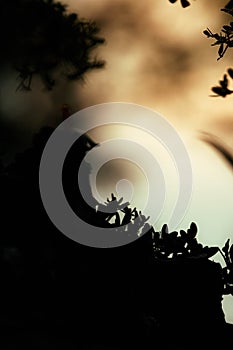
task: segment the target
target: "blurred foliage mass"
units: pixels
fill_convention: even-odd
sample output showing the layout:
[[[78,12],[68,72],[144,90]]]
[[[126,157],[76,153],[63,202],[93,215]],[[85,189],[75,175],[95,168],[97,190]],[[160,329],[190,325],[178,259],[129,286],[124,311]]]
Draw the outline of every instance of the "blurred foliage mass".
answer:
[[[0,6],[1,19],[0,23],[2,48],[0,62],[2,67],[9,63],[19,73],[18,78],[19,80],[18,89],[27,91],[31,90],[32,76],[39,75],[46,89],[51,90],[55,84],[55,80],[54,76],[57,71],[64,77],[69,80],[82,79],[87,71],[94,69],[103,67],[104,62],[92,54],[93,50],[99,45],[104,43],[104,39],[99,36],[99,30],[96,24],[79,18],[77,14],[67,12],[67,6],[59,2],[52,0],[13,0],[9,1],[1,1]]]

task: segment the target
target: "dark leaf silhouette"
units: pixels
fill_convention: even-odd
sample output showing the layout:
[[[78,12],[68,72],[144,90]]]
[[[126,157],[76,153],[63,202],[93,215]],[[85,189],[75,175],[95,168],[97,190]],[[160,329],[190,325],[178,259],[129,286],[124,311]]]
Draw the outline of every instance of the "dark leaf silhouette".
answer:
[[[223,79],[219,81],[220,86],[216,86],[212,88],[212,91],[216,93],[216,95],[218,95],[222,97],[226,97],[228,95],[233,93],[233,91],[228,88],[229,80],[228,82],[227,74],[224,74],[224,75]]]
[[[230,249],[229,253],[231,262],[233,265],[233,243],[230,248]]]
[[[162,227],[161,233],[161,237],[164,238],[167,236],[168,232],[168,228],[167,224],[164,224]]]
[[[186,0],[181,0],[182,7],[184,7],[184,8],[189,6],[190,4],[190,2]]]
[[[230,67],[227,71],[230,77],[233,79],[233,69],[231,68]]]
[[[185,8],[189,6],[190,4],[191,3],[187,0],[180,0],[182,7]],[[174,3],[178,0],[169,0],[170,3]]]
[[[220,86],[216,86],[212,88],[212,90],[216,95],[213,96],[216,97],[214,96],[226,97],[228,95],[232,94],[233,92],[233,91],[226,88],[218,87]]]
[[[232,16],[233,16],[233,9],[232,8],[228,9],[229,8],[224,8],[220,10],[222,11]]]
[[[190,226],[190,227],[187,232],[191,238],[195,238],[197,233],[197,227],[195,223],[193,221]]]
[[[223,53],[224,49],[224,45],[225,44],[221,43],[219,48],[218,51],[219,56],[221,57]]]
[[[203,33],[203,34],[207,36],[207,38],[208,38],[212,37],[212,33],[207,29],[208,30],[204,30]]]
[[[178,232],[176,231],[172,231],[171,233],[170,231],[170,236],[173,238],[177,238],[178,234]]]
[[[187,234],[186,231],[182,230],[180,230],[180,233],[181,237],[186,237]]]
[[[219,81],[222,88],[227,88],[228,84],[228,81],[227,76],[228,75],[224,74],[223,80],[221,80]]]
[[[225,244],[223,248],[222,249],[222,250],[227,256],[229,249],[230,239],[228,239]]]

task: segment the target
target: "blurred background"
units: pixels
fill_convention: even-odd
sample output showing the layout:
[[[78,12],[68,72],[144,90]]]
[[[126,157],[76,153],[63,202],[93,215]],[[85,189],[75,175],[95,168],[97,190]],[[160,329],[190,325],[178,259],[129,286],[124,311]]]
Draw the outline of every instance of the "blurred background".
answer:
[[[42,126],[47,125],[57,126],[61,120],[61,108],[63,103],[68,103],[72,113],[95,104],[110,102],[129,102],[146,106],[160,113],[171,123],[181,136],[189,153],[193,170],[193,196],[186,214],[179,228],[187,229],[191,221],[195,221],[199,229],[199,241],[205,245],[217,245],[221,247],[229,237],[233,242],[233,223],[232,219],[233,197],[233,171],[215,151],[200,139],[201,131],[205,131],[216,135],[233,148],[233,116],[232,112],[233,98],[229,97],[225,99],[212,97],[211,87],[216,84],[231,64],[232,58],[230,49],[222,60],[217,61],[217,50],[201,32],[208,27],[214,32],[219,32],[222,25],[232,21],[229,16],[219,11],[227,2],[220,0],[213,1],[203,0],[192,1],[190,7],[182,9],[179,1],[173,5],[166,0],[147,0],[143,2],[128,0],[66,0],[70,11],[78,13],[80,17],[95,21],[101,30],[100,34],[106,39],[106,43],[97,49],[97,54],[107,62],[105,68],[88,74],[83,82],[68,83],[62,80],[51,92],[45,92],[38,78],[33,80],[32,92],[28,93],[17,91],[16,73],[6,66],[0,73],[1,87],[0,108],[3,121],[11,132],[7,139],[2,138],[3,151],[7,153],[7,161],[17,151],[23,149],[29,145],[33,134]],[[224,297],[223,305],[227,321],[233,323],[233,297]],[[96,142],[101,140],[101,131],[92,134]],[[162,225],[167,219],[165,210],[157,226]],[[221,257],[217,255],[213,260],[222,262]],[[137,199],[133,204],[141,206]]]

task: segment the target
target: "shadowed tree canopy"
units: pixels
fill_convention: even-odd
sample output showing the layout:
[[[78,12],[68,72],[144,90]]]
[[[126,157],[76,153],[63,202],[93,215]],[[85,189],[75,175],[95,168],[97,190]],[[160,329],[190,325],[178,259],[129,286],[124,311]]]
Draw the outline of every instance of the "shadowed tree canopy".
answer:
[[[59,71],[63,76],[70,80],[81,79],[87,71],[96,68],[103,68],[104,62],[93,56],[92,51],[99,45],[104,43],[104,39],[98,35],[99,30],[95,24],[79,18],[77,14],[67,12],[67,6],[53,0],[14,0],[8,1],[4,0],[0,4],[1,19],[0,23],[2,48],[0,61],[2,66],[9,64],[19,72],[19,77],[20,83],[17,89],[27,90],[31,90],[31,83],[33,75],[39,75],[47,89],[51,90],[55,83],[54,75],[55,71]]]

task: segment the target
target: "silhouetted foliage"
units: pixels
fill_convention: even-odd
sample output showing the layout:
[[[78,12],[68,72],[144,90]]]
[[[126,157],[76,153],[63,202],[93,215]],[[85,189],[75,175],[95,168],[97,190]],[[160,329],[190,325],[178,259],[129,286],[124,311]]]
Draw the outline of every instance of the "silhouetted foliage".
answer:
[[[228,74],[224,74],[223,80],[220,80],[219,82],[219,86],[216,86],[212,87],[212,91],[215,93],[214,97],[217,96],[225,97],[233,93],[233,90],[231,90],[228,88],[229,82],[227,75]],[[232,73],[232,69],[228,69],[228,73],[231,78]]]
[[[217,60],[223,58],[228,49],[233,47],[233,21],[228,24],[222,26],[220,33],[214,33],[208,28],[203,31],[203,34],[208,38],[214,39],[214,43],[210,46],[218,46],[218,56]],[[224,74],[223,80],[219,80],[219,85],[212,87],[212,91],[215,93],[214,97],[220,96],[225,98],[227,96],[232,94],[233,90],[229,89],[228,86],[229,82],[226,74]],[[233,1],[230,1],[220,10],[232,16],[233,16]],[[183,1],[181,0],[181,4],[184,8],[189,6],[190,2],[185,0]],[[228,71],[229,77],[233,78],[233,69],[228,67],[227,73]],[[174,3],[178,0],[168,0],[172,3]]]
[[[214,39],[215,40],[213,44],[210,45],[213,46],[218,46],[218,56],[217,60],[223,58],[225,54],[228,49],[233,47],[233,22],[228,23],[230,24],[224,25],[223,25],[221,30],[220,33],[213,33],[208,27],[207,29],[203,31],[204,35],[208,38]],[[233,92],[232,90],[228,88],[229,82],[227,75],[225,73],[223,79],[219,81],[219,86],[216,86],[212,87],[212,91],[216,94],[214,96],[226,97],[227,96],[233,93]],[[233,16],[233,2],[229,1],[226,5],[221,11],[225,12],[232,16]],[[227,72],[230,78],[233,78],[233,70],[232,68],[228,68]]]
[[[39,332],[54,332],[57,338],[61,334],[73,344],[73,348],[88,346],[87,342],[96,345],[108,344],[128,348],[138,347],[149,350],[151,346],[167,348],[183,346],[187,349],[191,338],[196,347],[201,339],[202,344],[215,344],[216,339],[229,339],[221,305],[222,295],[228,292],[232,277],[229,267],[232,262],[232,248],[229,243],[221,250],[228,262],[228,270],[209,259],[220,250],[216,247],[205,247],[197,241],[198,226],[193,222],[188,229],[170,232],[166,223],[158,233],[149,223],[149,218],[112,193],[102,205],[93,198],[93,208],[83,203],[80,191],[75,189],[77,171],[87,152],[98,145],[85,134],[67,155],[69,161],[64,164],[64,191],[68,201],[75,212],[94,226],[114,228],[120,234],[129,235],[136,239],[127,245],[109,249],[99,249],[83,246],[70,240],[58,231],[49,220],[40,199],[38,180],[38,171],[40,159],[44,146],[54,129],[46,126],[34,138],[31,148],[17,156],[13,164],[2,168],[1,175],[2,227],[0,238],[1,313],[7,321],[1,321],[4,326],[10,330],[13,340],[15,331],[9,324],[20,322],[26,335],[35,329]],[[193,328],[198,333],[194,340]],[[87,179],[91,168],[87,167]],[[91,189],[85,188],[89,192],[91,197]],[[207,324],[211,331],[206,330]]]
[[[189,6],[190,5],[190,1],[186,0],[180,0],[182,7],[185,8]],[[178,0],[169,0],[170,3],[174,3]]]
[[[103,205],[92,198],[93,207],[86,204],[76,186],[78,167],[84,159],[87,152],[98,145],[84,134],[71,149],[64,164],[63,178],[64,192],[71,207],[82,218],[94,226],[115,228],[118,233],[133,236],[137,239],[128,245],[110,249],[96,249],[84,246],[70,240],[58,231],[48,218],[43,207],[39,193],[38,174],[40,159],[45,145],[54,128],[44,127],[34,138],[31,148],[16,156],[14,162],[7,166],[0,164],[1,203],[0,272],[1,287],[0,294],[0,313],[1,331],[7,329],[9,333],[5,348],[34,348],[30,337],[35,339],[35,348],[89,348],[87,342],[95,344],[106,342],[114,346],[118,344],[120,348],[165,348],[189,348],[191,341],[195,348],[204,344],[207,349],[216,345],[217,339],[224,348],[224,339],[231,339],[232,331],[228,335],[221,305],[222,295],[232,293],[232,263],[233,249],[228,241],[223,249],[204,246],[197,241],[197,226],[193,221],[188,229],[170,232],[166,223],[158,233],[149,223],[149,218],[121,198],[117,199],[113,192]],[[91,49],[103,41],[96,36],[95,27],[74,17],[66,13],[64,5],[47,0],[13,0],[0,6],[12,11],[11,43],[20,38],[14,49],[19,49],[19,55],[12,61],[13,47],[6,47],[2,59],[5,63],[7,56],[20,73],[21,88],[30,89],[33,74],[39,74],[45,81],[45,85],[49,90],[54,84],[53,72],[61,62],[72,65],[71,71],[64,73],[70,79],[82,77],[86,70],[96,67],[94,61],[89,61]],[[30,36],[36,35],[37,31],[27,31],[36,24],[37,12],[30,17],[32,7],[45,12],[50,8],[52,21],[58,31],[47,36],[47,27],[49,20],[38,26],[38,42],[33,40],[35,46],[31,52]],[[74,37],[67,34],[75,26],[75,33],[83,36],[74,49],[85,47],[84,53],[80,49],[80,55],[70,57],[70,46]],[[219,250],[227,263],[225,268],[210,260]],[[52,334],[65,342],[52,346],[44,341]],[[52,58],[44,56],[44,45],[56,39],[51,48]],[[27,21],[24,16],[17,18],[21,10],[18,4],[24,9],[29,6]],[[63,119],[70,114],[66,104],[63,108]],[[77,65],[87,58],[90,65]],[[220,87],[227,89],[227,77]],[[90,185],[84,189],[92,196]],[[86,166],[87,181],[91,168]],[[180,1],[183,7],[187,6],[188,1]],[[18,34],[14,23],[21,26]],[[8,344],[11,338],[15,342],[12,347]],[[26,35],[24,47],[21,34]],[[23,340],[17,340],[18,333]],[[24,56],[27,61],[20,61]]]
[[[233,244],[230,248],[230,239],[228,239],[225,245],[222,249],[223,250],[219,249],[219,250],[223,257],[225,261],[226,265],[223,269],[224,292],[222,293],[226,294],[230,294],[233,295]],[[217,150],[224,158],[231,167],[233,167],[233,154],[223,142],[215,136],[208,133],[202,133],[202,134],[201,138]]]
[[[212,33],[210,29],[208,27],[203,33],[208,37],[206,38],[211,38],[215,39],[215,42],[210,46],[219,46],[218,51],[218,55],[220,56],[216,59],[218,60],[222,58],[226,52],[228,48],[229,48],[233,47],[233,22],[229,22],[231,23],[228,25],[223,25],[223,27],[220,33],[221,34],[216,33]]]
[[[228,239],[225,244],[223,248],[220,251],[225,261],[226,265],[223,269],[223,273],[224,289],[223,293],[225,294],[229,294],[233,295],[233,243],[230,247],[230,239]]]
[[[14,0],[8,1],[4,0],[0,4],[1,17],[0,26],[2,42],[1,58],[0,61],[2,65],[9,64],[20,73],[18,77],[20,81],[17,89],[31,91],[32,76],[39,75],[46,89],[51,90],[55,84],[54,72],[58,72],[63,76],[69,80],[82,79],[89,70],[103,67],[104,62],[92,55],[92,51],[99,45],[104,43],[104,39],[97,35],[99,31],[96,24],[79,18],[77,14],[67,12],[67,6],[54,0]]]
[[[163,226],[161,232],[154,232],[153,238],[154,244],[155,257],[158,259],[181,259],[192,258],[196,259],[209,258],[216,254],[220,249],[217,247],[212,247],[204,246],[197,241],[196,237],[197,233],[197,226],[193,221],[187,231],[182,230],[178,233],[177,231],[168,232],[168,227],[165,223]]]
[[[224,9],[221,10],[224,11],[230,14],[233,14],[233,1],[231,0],[225,5]],[[182,7],[185,8],[189,6],[190,5],[190,1],[186,0],[180,0]],[[176,0],[167,0],[171,3],[175,3],[178,1]]]

